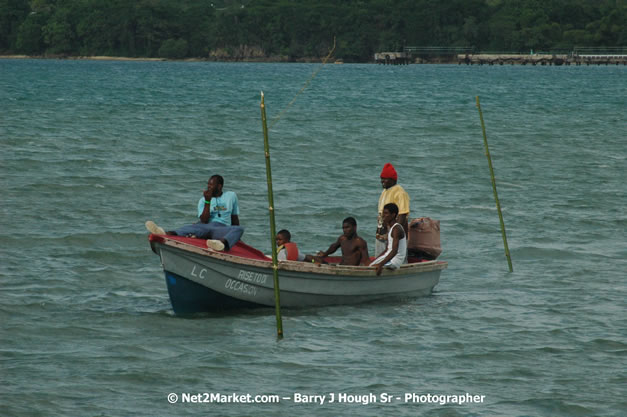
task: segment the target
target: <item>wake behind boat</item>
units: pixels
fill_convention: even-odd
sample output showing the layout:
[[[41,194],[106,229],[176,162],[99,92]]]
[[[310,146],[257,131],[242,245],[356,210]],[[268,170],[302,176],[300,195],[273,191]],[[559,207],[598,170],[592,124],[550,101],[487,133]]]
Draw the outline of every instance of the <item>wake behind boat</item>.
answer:
[[[217,311],[236,308],[243,308],[275,305],[272,260],[260,251],[240,241],[226,253],[206,248],[205,240],[175,236],[150,234],[149,239],[152,250],[160,257],[173,310],[177,314]],[[293,261],[278,262],[281,306],[290,308],[332,305],[348,305],[387,299],[401,299],[429,295],[438,283],[441,271],[447,268],[447,261],[428,261],[408,263],[395,270],[386,270],[378,277],[373,267],[338,265],[340,258],[327,257],[328,265]]]

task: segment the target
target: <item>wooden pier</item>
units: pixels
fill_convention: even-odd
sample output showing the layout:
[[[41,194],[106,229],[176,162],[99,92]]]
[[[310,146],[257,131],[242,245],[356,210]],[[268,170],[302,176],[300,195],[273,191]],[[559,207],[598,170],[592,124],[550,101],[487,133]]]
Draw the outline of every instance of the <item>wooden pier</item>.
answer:
[[[410,63],[425,64],[446,63],[450,64],[483,65],[525,65],[538,66],[583,65],[627,65],[627,47],[575,47],[571,50],[565,51],[552,51],[526,54],[495,52],[478,52],[474,48],[462,47],[405,46],[402,52],[384,52],[376,53],[374,57],[376,63],[390,65],[405,65]]]
[[[461,54],[457,56],[457,64],[476,65],[530,65],[535,66],[539,65],[544,66],[579,65],[627,65],[627,55],[623,55],[583,54],[517,54]]]

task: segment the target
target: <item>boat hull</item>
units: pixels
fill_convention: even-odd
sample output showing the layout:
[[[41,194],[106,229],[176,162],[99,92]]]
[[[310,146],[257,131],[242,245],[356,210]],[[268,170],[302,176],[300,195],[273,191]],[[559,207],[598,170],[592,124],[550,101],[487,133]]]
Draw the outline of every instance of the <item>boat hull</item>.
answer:
[[[174,312],[181,314],[275,305],[272,263],[267,260],[251,260],[171,241],[152,242],[153,249],[160,255]],[[280,305],[289,308],[334,305],[350,305],[384,299],[415,297],[429,295],[438,283],[441,270],[447,267],[445,262],[428,262],[421,264],[403,266],[398,270],[385,270],[381,276],[376,275],[373,268],[310,264],[289,261],[279,263]]]
[[[182,277],[170,272],[165,272],[165,278],[169,296],[173,310],[175,314],[191,314],[205,312],[262,307],[258,304],[248,302],[225,295],[188,279]]]

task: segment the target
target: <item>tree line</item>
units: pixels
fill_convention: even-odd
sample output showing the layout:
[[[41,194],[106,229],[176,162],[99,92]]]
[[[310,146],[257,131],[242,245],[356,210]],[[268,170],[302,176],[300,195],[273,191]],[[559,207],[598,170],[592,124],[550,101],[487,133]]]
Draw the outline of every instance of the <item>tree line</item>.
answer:
[[[335,36],[337,40],[335,56],[348,62],[371,62],[376,51],[401,51],[404,46],[466,47],[485,52],[567,51],[576,46],[611,47],[627,45],[627,0],[306,0],[0,0],[0,53],[57,56],[110,56],[184,58],[192,57],[222,59],[277,59],[295,60],[326,57]]]

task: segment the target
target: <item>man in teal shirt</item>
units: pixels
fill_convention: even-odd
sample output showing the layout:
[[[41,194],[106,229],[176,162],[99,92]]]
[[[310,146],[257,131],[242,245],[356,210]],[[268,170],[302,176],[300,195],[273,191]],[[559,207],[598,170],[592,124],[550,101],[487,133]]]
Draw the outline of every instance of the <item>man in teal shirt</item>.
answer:
[[[228,250],[234,246],[241,237],[244,231],[243,227],[239,226],[239,208],[237,196],[233,191],[223,191],[224,179],[219,175],[213,175],[208,181],[207,187],[198,203],[198,212],[199,222],[179,228],[173,231],[164,232],[164,230],[151,221],[146,222],[146,227],[151,233],[193,237],[207,239],[207,246],[216,250]]]

